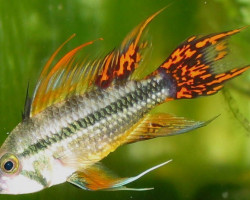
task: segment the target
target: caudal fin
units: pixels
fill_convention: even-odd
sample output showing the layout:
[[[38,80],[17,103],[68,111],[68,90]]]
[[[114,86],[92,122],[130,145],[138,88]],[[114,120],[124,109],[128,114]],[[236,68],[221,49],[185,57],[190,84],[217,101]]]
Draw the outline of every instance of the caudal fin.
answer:
[[[194,98],[198,96],[205,95],[210,95],[215,93],[223,87],[223,83],[228,80],[239,75],[245,71],[250,68],[250,66],[225,70],[221,73],[216,73],[216,63],[220,60],[224,58],[228,53],[227,48],[227,44],[226,39],[230,36],[240,32],[243,28],[234,30],[217,34],[213,34],[199,38],[193,36],[183,43],[176,49],[173,52],[163,63],[157,70],[157,72],[164,76],[165,75],[170,81],[173,86],[173,98],[177,99],[190,98]]]

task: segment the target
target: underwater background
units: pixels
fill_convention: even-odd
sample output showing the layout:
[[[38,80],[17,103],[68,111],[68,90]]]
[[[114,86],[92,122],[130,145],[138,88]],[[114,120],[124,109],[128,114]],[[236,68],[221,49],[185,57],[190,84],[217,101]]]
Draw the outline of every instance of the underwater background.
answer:
[[[216,32],[220,32],[250,25],[250,0],[244,0],[110,0],[21,0],[0,0],[0,144],[4,141],[8,134],[20,121],[25,99],[27,85],[30,84],[30,94],[42,69],[53,52],[72,34],[76,32],[76,37],[65,46],[57,59],[74,47],[91,40],[102,37],[104,41],[99,41],[83,50],[86,55],[104,55],[119,45],[123,39],[133,28],[152,14],[165,6],[170,6],[153,20],[148,29],[148,37],[152,42],[152,48],[144,62],[148,65],[147,69],[151,70],[160,65],[181,42],[192,35],[205,35]],[[92,192],[81,190],[67,183],[55,186],[36,193],[15,196],[1,195],[0,199],[38,199],[64,199],[136,199],[151,200],[158,199],[181,200],[217,200],[221,199],[236,200],[250,200],[250,74],[249,70],[245,74],[227,83],[224,89],[216,95],[189,100],[181,100],[169,102],[155,109],[196,120],[207,120],[219,114],[218,118],[205,127],[179,136],[161,138],[123,146],[103,160],[103,164],[122,177],[133,176],[150,167],[170,159],[174,159],[171,163],[154,171],[137,181],[128,185],[128,187],[154,187],[154,190],[141,192],[129,191],[101,192]],[[236,67],[250,63],[250,27],[230,39],[232,53],[225,63]]]

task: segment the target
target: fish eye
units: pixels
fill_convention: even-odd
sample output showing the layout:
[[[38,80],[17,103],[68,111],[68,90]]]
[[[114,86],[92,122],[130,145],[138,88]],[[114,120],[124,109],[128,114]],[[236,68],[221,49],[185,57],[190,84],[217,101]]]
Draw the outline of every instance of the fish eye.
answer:
[[[14,165],[15,164],[11,161],[7,161],[4,165],[4,169],[7,171],[11,171],[13,169]]]
[[[2,171],[9,174],[12,174],[16,172],[19,166],[19,162],[16,156],[12,154],[8,153],[4,155],[3,155],[1,159],[0,158],[1,167]]]

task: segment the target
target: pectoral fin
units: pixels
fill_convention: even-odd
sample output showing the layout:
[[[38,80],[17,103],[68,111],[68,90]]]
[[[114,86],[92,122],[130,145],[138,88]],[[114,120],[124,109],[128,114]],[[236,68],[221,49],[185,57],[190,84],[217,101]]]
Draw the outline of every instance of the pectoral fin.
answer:
[[[108,170],[103,168],[103,167],[96,165],[94,165],[87,169],[82,171],[78,171],[74,173],[69,177],[67,181],[72,184],[77,186],[83,189],[88,190],[94,191],[99,190],[110,190],[108,191],[116,190],[132,190],[139,191],[150,190],[154,188],[129,188],[125,187],[125,185],[134,181],[140,178],[146,174],[170,162],[171,160],[165,162],[155,166],[143,172],[136,176],[127,178],[120,178],[116,176],[111,174]]]

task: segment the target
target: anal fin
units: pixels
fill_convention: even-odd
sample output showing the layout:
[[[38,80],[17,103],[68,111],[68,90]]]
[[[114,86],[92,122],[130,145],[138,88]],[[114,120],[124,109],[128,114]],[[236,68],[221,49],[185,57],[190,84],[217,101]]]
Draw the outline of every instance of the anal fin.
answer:
[[[158,137],[170,136],[184,133],[204,126],[205,126],[219,116],[217,116],[207,121],[198,121],[188,120],[182,117],[177,117],[169,114],[161,113],[158,113],[154,114],[148,114],[143,118],[136,124],[134,125],[130,131],[131,132],[127,138],[125,143],[132,143],[144,140],[152,139]]]
[[[109,171],[98,165],[94,165],[89,168],[82,171],[78,171],[72,174],[67,180],[67,182],[86,190],[96,191],[97,190],[113,191],[120,190],[126,190],[141,191],[150,190],[154,188],[128,188],[124,186],[140,178],[146,174],[170,162],[172,160],[169,160],[146,170],[136,176],[127,178],[120,178],[116,176],[111,174]]]

